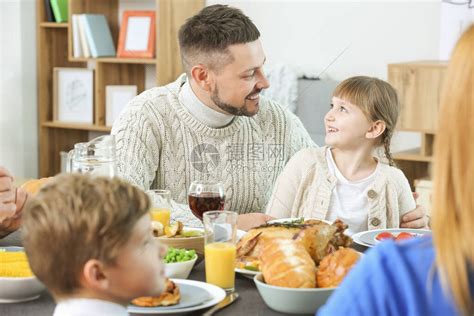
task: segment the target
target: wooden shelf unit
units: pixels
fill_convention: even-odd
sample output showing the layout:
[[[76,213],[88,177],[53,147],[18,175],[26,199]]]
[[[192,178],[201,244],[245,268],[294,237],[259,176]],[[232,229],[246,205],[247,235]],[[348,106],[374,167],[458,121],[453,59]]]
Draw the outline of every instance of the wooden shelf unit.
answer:
[[[72,14],[92,13],[105,15],[109,25],[116,49],[119,35],[119,0],[98,1],[94,0],[69,0],[69,22],[65,23],[47,22],[43,0],[37,0],[37,39],[38,95],[39,159],[39,177],[52,176],[60,171],[60,151],[69,151],[75,143],[87,141],[90,132],[109,133],[111,128],[105,125],[105,86],[110,85],[137,85],[138,94],[145,90],[145,65],[155,65],[156,79],[156,85],[163,85],[173,81],[182,71],[177,37],[179,29],[186,19],[196,13],[205,6],[205,0],[148,0],[155,3],[156,27],[156,41],[155,58],[146,59],[109,57],[99,58],[72,58],[72,35],[71,18]],[[53,67],[68,67],[87,68],[90,61],[95,62],[94,81],[94,123],[87,125],[53,121]]]
[[[41,27],[48,28],[67,28],[69,27],[68,23],[64,23],[48,22],[43,22],[39,23],[40,28]]]
[[[388,80],[394,87],[397,91],[401,106],[401,110],[399,122],[397,129],[401,131],[417,132],[421,134],[421,147],[402,152],[394,153],[394,158],[398,166],[403,170],[409,181],[413,190],[417,179],[430,177],[430,167],[433,160],[433,146],[436,134],[438,119],[438,112],[444,79],[448,63],[445,61],[417,61],[411,62],[392,64],[388,64]]]
[[[432,160],[432,156],[428,156],[422,155],[419,153],[421,152],[421,148],[414,148],[414,149],[398,152],[393,155],[395,160],[413,161],[426,162],[431,162]]]
[[[111,128],[110,126],[93,125],[83,124],[75,124],[66,122],[54,121],[47,121],[49,122],[44,122],[42,123],[42,127],[46,127],[60,129],[64,129],[81,130],[86,131],[105,132],[110,132]]]
[[[100,58],[72,58],[70,59],[71,61],[84,62],[92,61],[104,63],[115,63],[134,64],[156,64],[157,60],[156,59],[140,58],[128,58],[106,57],[102,57]]]

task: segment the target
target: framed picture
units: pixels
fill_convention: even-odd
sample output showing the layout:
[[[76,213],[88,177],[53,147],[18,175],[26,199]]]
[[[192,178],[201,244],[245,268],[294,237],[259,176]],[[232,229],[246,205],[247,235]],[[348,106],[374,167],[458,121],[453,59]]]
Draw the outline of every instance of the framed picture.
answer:
[[[117,56],[120,57],[132,57],[153,58],[155,49],[155,11],[124,11],[120,31]]]
[[[137,85],[106,85],[106,126],[112,126],[114,122],[130,100],[137,95]]]
[[[55,67],[53,71],[53,119],[57,121],[87,124],[93,124],[93,70],[82,68],[65,68]]]

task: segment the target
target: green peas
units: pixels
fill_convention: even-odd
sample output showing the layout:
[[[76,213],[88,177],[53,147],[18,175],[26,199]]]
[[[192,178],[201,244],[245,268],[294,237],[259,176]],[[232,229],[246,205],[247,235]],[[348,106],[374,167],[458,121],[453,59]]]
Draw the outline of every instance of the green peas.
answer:
[[[177,248],[169,247],[166,255],[164,259],[165,263],[171,263],[187,261],[191,260],[195,258],[196,254],[195,250],[179,249]]]

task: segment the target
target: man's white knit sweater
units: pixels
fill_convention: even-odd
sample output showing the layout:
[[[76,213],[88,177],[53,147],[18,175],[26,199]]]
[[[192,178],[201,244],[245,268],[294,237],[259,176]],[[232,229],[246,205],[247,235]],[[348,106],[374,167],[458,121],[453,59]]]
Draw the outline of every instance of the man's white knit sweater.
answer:
[[[302,148],[315,146],[299,119],[276,103],[261,97],[259,104],[259,112],[252,117],[238,116],[232,117],[226,116],[207,107],[200,102],[186,83],[186,76],[182,75],[174,82],[168,85],[147,90],[132,100],[113,126],[112,133],[116,137],[118,170],[121,177],[146,190],[158,188],[170,190],[173,200],[178,203],[187,204],[187,189],[192,181],[202,179],[213,179],[222,181],[225,188],[225,209],[240,213],[263,212],[271,193],[274,182],[290,157]],[[188,209],[176,206],[172,213],[172,219],[183,221],[188,225],[200,224]],[[228,122],[225,126],[218,128],[212,124],[217,121]],[[206,114],[210,110],[215,112]]]

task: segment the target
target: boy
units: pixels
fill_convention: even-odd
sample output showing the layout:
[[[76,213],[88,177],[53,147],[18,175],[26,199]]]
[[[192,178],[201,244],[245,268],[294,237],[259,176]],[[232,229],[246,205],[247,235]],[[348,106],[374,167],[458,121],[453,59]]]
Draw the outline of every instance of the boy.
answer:
[[[77,174],[65,174],[56,177],[41,190],[37,196],[27,203],[23,216],[22,231],[23,242],[33,273],[46,285],[58,304],[53,315],[128,315],[126,307],[130,300],[140,296],[159,295],[164,287],[164,268],[162,262],[165,249],[153,239],[149,214],[150,200],[143,191],[121,180]]]

